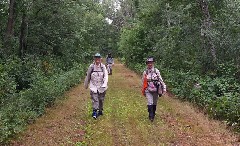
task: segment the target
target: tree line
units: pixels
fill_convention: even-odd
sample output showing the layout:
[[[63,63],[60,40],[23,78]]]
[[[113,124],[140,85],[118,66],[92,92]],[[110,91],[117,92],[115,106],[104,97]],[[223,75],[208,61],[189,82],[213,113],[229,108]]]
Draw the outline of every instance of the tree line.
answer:
[[[61,96],[63,92],[67,90],[72,86],[80,82],[81,78],[85,75],[85,69],[92,60],[92,56],[95,52],[99,52],[106,54],[115,47],[114,34],[116,28],[108,23],[105,19],[107,16],[103,7],[99,1],[93,0],[53,0],[49,1],[45,0],[1,0],[0,3],[0,64],[0,129],[0,143],[5,143],[12,137],[23,130],[28,123],[32,123],[38,117],[44,114],[45,108],[51,106],[57,98]]]
[[[118,51],[126,65],[135,70],[141,73],[145,68],[145,59],[149,56],[154,56],[156,60],[156,65],[162,73],[162,75],[168,84],[168,89],[178,97],[183,100],[187,100],[196,104],[207,113],[211,117],[225,121],[230,126],[239,130],[240,122],[240,90],[239,86],[240,82],[240,49],[239,45],[240,41],[240,25],[239,21],[240,13],[240,1],[220,0],[221,1],[210,0],[176,0],[172,1],[166,0],[132,0],[130,1],[122,1],[122,7],[117,13],[122,16],[123,27],[121,30]]]

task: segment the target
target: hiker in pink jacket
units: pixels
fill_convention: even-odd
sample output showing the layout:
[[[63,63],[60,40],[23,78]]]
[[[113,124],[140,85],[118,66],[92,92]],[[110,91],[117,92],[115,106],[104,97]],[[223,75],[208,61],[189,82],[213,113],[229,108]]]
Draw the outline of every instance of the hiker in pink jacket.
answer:
[[[92,109],[93,107],[92,117],[96,120],[98,116],[103,115],[103,105],[106,92],[106,91],[108,87],[107,85],[108,81],[108,73],[106,68],[104,64],[100,63],[102,59],[100,54],[98,53],[97,52],[94,56],[94,63],[90,65],[86,74],[84,85],[87,90],[89,84],[91,98],[92,100]]]

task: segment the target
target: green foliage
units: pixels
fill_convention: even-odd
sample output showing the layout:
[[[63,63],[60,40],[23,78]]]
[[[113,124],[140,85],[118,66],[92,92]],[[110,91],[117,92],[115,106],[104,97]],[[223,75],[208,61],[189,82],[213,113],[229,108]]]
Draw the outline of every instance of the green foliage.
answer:
[[[225,120],[229,125],[234,126],[239,130],[239,101],[240,85],[231,77],[225,77],[227,76],[221,77],[213,78],[206,76],[207,77],[202,77],[189,72],[187,73],[181,72],[177,72],[173,70],[167,70],[163,69],[163,75],[165,75],[166,83],[167,81],[168,86],[175,95],[184,100],[188,100],[196,104],[207,112],[213,117],[221,120]]]
[[[27,123],[31,122],[37,117],[44,114],[45,108],[52,105],[56,99],[71,87],[80,82],[80,80],[85,74],[86,65],[92,61],[92,55],[97,51],[105,54],[110,47],[113,52],[116,46],[115,40],[117,39],[114,26],[108,24],[105,18],[106,14],[103,12],[103,8],[98,2],[85,0],[69,1],[65,0],[57,1],[48,1],[40,0],[38,1],[24,0],[15,1],[13,19],[13,33],[9,37],[5,37],[8,24],[9,14],[8,16],[9,1],[4,0],[0,2],[0,14],[1,18],[0,23],[1,24],[0,33],[0,86],[0,143],[6,142],[7,140],[23,130]]]
[[[1,131],[0,132],[1,136],[0,137],[0,143],[5,142],[11,137],[20,132],[25,128],[26,124],[35,120],[35,118],[44,114],[45,108],[53,105],[55,100],[60,97],[67,90],[71,87],[79,83],[85,74],[85,72],[87,65],[75,64],[75,67],[70,70],[70,71],[55,75],[50,77],[46,77],[42,74],[35,75],[36,78],[29,89],[20,91],[19,93],[10,94],[5,93],[1,100],[2,104],[0,110],[0,120],[1,118],[0,127]],[[13,91],[14,93],[14,88]]]
[[[239,102],[240,102],[239,98],[239,94],[234,93],[236,94],[229,93],[217,99],[210,103],[209,108],[209,113],[214,117],[218,119],[225,120],[227,121],[228,125],[238,127],[239,130],[240,123],[239,122],[240,116],[239,112],[240,110],[239,106],[240,106]]]
[[[210,28],[206,29],[203,28],[205,16],[204,12],[196,1],[159,1],[153,0],[147,1],[141,0],[137,17],[123,28],[119,44],[119,52],[124,59],[125,64],[132,69],[141,72],[142,68],[140,64],[144,65],[145,58],[148,56],[154,56],[156,61],[156,67],[160,69],[163,77],[167,83],[168,89],[181,99],[190,101],[202,108],[212,116],[218,119],[224,120],[231,125],[236,125],[239,127],[239,83],[239,44],[239,33],[236,33],[240,30],[238,25],[239,16],[240,2],[224,0],[218,3],[214,1],[208,1],[209,14],[213,22]],[[217,61],[213,63],[212,51],[211,48],[213,45],[216,49],[216,53]]]
[[[36,113],[30,110],[29,110],[28,106],[32,105],[31,104],[30,102],[21,98],[16,96],[14,101],[8,103],[1,107],[0,114],[0,128],[1,126],[0,135],[0,143],[6,142],[9,138],[14,136],[15,134],[20,132],[23,131],[26,125],[26,124],[31,122],[37,117]]]
[[[9,74],[9,70],[11,70],[11,67],[16,67],[17,66],[16,62],[12,61],[8,63],[12,65],[13,66],[9,67],[8,67],[2,64],[0,64],[0,77],[1,75],[0,82],[0,105],[1,107],[6,104],[7,104],[8,101],[12,96],[15,92],[17,84],[15,81],[15,80],[14,76],[10,76]]]

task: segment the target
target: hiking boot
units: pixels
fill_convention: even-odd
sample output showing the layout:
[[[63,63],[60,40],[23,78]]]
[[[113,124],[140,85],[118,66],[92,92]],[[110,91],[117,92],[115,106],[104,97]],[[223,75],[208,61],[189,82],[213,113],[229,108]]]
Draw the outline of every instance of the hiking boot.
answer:
[[[153,113],[155,117],[156,114],[156,105],[153,105]]]
[[[103,113],[104,112],[100,111],[98,112],[98,116],[103,115]]]
[[[150,121],[153,122],[154,118],[155,114],[154,116],[153,109],[153,105],[148,105],[148,108],[149,116],[148,116]]]
[[[95,119],[97,119],[98,115],[96,110],[93,110],[92,117]]]

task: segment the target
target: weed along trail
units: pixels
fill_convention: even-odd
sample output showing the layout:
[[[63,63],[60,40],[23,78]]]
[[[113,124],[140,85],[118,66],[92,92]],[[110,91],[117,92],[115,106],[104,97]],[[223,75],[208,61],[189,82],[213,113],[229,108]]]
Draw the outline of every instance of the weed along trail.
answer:
[[[210,120],[203,114],[189,104],[178,100],[166,95],[160,98],[158,103],[156,116],[154,121],[150,122],[147,117],[146,99],[141,94],[141,80],[139,76],[125,67],[121,64],[117,63],[113,68],[113,75],[109,76],[109,86],[105,100],[104,111],[104,115],[95,120],[91,116],[91,102],[89,94],[89,89],[85,90],[82,84],[75,87],[64,95],[65,99],[57,102],[53,108],[48,109],[45,115],[40,118],[33,124],[29,126],[25,133],[19,136],[18,140],[13,141],[11,145],[18,146],[54,146],[67,145],[80,146],[84,145],[93,146],[154,146],[167,145],[190,146],[212,146],[239,145],[239,137],[228,131],[223,124],[217,121]]]

